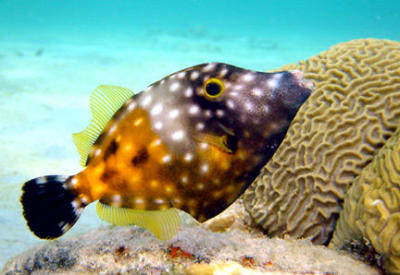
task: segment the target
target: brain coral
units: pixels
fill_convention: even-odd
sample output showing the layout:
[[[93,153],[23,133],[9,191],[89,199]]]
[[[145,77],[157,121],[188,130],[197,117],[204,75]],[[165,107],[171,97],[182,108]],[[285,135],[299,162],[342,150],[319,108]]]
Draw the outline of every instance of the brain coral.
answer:
[[[362,39],[339,44],[320,54],[298,64],[291,64],[281,68],[285,70],[298,69],[305,72],[305,77],[313,81],[315,85],[313,93],[299,111],[289,129],[286,137],[270,161],[262,170],[258,178],[243,196],[245,206],[256,223],[263,227],[269,236],[281,236],[288,235],[298,238],[310,238],[315,244],[327,243],[330,239],[345,195],[355,178],[372,159],[374,154],[381,148],[400,123],[400,43],[395,41],[372,39]]]
[[[375,156],[372,162],[365,167],[346,195],[343,210],[338,221],[330,246],[340,248],[345,247],[350,242],[359,241],[363,243],[367,240],[379,254],[383,256],[384,266],[385,270],[392,274],[400,274],[400,159],[400,127],[393,136],[388,140],[383,148]]]

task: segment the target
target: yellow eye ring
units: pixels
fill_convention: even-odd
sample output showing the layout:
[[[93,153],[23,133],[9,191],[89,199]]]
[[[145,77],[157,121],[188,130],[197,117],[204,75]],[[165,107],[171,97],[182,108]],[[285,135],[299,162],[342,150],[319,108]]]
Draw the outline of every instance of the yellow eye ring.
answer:
[[[211,78],[206,81],[203,86],[203,90],[206,96],[210,97],[211,98],[215,98],[219,96],[223,93],[225,89],[224,85],[222,81],[216,78]]]

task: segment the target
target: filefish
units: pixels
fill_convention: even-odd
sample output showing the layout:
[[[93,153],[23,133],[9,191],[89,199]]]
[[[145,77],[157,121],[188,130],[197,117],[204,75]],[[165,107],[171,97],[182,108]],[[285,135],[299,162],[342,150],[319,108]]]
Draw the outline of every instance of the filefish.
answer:
[[[24,216],[31,231],[40,238],[53,239],[62,235],[73,226],[86,206],[92,202],[99,201],[96,207],[98,216],[105,221],[119,225],[138,225],[147,229],[160,239],[169,239],[177,233],[182,221],[178,209],[187,212],[201,223],[219,214],[238,198],[251,183],[281,143],[295,114],[311,93],[312,83],[304,79],[301,71],[267,73],[253,71],[221,63],[207,63],[188,68],[170,75],[152,84],[142,92],[135,94],[128,89],[115,86],[100,85],[92,94],[90,99],[92,121],[85,131],[72,135],[81,157],[81,164],[87,167],[73,176],[50,175],[29,180],[23,185],[21,200]]]

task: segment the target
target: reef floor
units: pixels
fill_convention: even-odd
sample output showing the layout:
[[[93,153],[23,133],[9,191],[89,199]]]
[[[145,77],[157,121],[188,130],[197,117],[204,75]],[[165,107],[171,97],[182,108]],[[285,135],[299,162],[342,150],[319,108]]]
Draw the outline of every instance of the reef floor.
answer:
[[[305,240],[275,239],[270,239],[259,233],[250,233],[240,230],[236,230],[221,233],[209,231],[200,226],[190,226],[184,225],[175,237],[168,241],[162,241],[155,238],[150,232],[138,227],[115,227],[90,231],[80,236],[62,240],[52,241],[30,249],[25,252],[10,259],[3,269],[2,274],[153,274],[380,274],[379,271],[357,260],[350,254],[329,249],[322,246],[316,246]]]

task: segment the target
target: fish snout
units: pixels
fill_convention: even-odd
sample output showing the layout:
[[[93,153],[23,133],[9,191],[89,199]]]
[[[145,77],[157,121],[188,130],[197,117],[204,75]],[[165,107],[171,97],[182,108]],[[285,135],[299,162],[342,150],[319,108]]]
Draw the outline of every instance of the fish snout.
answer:
[[[314,87],[314,85],[312,81],[304,78],[304,74],[302,71],[298,70],[291,70],[293,71],[289,71],[294,77],[297,81],[299,85],[305,88],[310,90],[311,91]]]
[[[280,84],[276,91],[281,101],[282,107],[288,111],[289,117],[294,117],[301,105],[307,100],[311,93],[314,85],[311,81],[304,78],[304,73],[299,70],[294,70],[287,72],[283,72],[283,76],[280,82]]]

